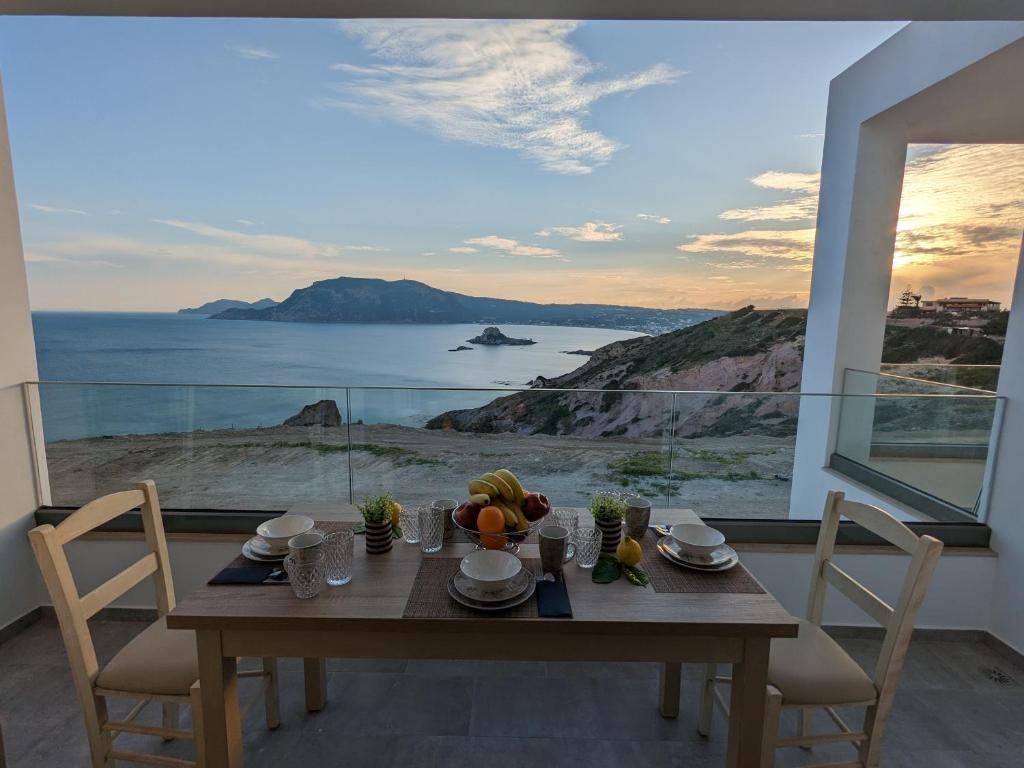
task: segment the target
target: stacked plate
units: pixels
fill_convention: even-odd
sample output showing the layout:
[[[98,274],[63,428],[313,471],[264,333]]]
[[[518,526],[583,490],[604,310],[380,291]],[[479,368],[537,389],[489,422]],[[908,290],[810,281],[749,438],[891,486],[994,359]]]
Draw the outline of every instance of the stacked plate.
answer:
[[[717,572],[729,570],[739,562],[738,554],[731,546],[723,543],[709,553],[705,554],[694,554],[684,551],[677,540],[670,536],[661,537],[657,543],[657,549],[660,554],[674,564],[697,570],[711,572]]]
[[[242,553],[246,558],[259,562],[281,562],[287,555],[289,551],[286,545],[283,550],[275,550],[261,536],[254,536],[243,544]]]
[[[450,595],[456,602],[471,609],[483,611],[500,611],[520,605],[532,596],[536,587],[535,577],[529,569],[523,567],[521,561],[510,553],[498,550],[479,550],[468,555],[460,564],[460,568],[448,581],[447,588]]]
[[[248,540],[242,547],[242,553],[246,558],[259,562],[280,562],[289,554],[289,540],[298,535],[312,530],[315,522],[306,516],[286,514],[279,517],[270,519],[259,525],[256,531],[257,535]]]

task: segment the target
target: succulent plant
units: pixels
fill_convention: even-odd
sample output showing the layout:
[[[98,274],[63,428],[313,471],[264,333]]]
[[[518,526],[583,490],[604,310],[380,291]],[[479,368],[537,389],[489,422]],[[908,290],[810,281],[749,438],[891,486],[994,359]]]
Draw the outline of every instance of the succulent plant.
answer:
[[[608,494],[597,494],[592,497],[590,510],[595,520],[612,522],[623,519],[626,511],[627,506],[623,500],[615,496]]]
[[[394,500],[390,494],[385,494],[380,496],[368,497],[364,497],[357,507],[366,523],[374,524],[390,522],[392,518],[392,512]]]

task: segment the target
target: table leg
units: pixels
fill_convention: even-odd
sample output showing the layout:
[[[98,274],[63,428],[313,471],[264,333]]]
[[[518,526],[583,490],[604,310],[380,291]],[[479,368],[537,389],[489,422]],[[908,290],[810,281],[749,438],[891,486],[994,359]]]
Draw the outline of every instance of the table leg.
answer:
[[[744,641],[743,660],[733,665],[733,672],[731,688],[727,764],[730,768],[759,768],[761,759],[764,724],[770,638],[751,638]]]
[[[682,666],[681,662],[664,662],[660,674],[660,684],[659,705],[661,716],[665,718],[678,718],[680,709],[681,683]]]
[[[215,630],[200,630],[196,631],[202,708],[202,732],[204,743],[205,765],[227,768],[241,768],[243,761],[241,722],[238,697],[237,661],[234,656],[225,656],[222,651],[222,634]]]
[[[326,703],[326,663],[324,658],[304,658],[304,677],[306,706],[307,710],[313,712],[322,710]]]

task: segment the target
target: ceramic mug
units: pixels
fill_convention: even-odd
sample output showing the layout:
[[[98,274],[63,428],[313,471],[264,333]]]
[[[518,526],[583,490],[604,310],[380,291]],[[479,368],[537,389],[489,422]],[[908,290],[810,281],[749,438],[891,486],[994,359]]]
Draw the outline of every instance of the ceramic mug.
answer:
[[[318,531],[314,530],[293,537],[288,541],[289,553],[294,556],[297,563],[306,563],[316,561],[324,552],[324,535]]]

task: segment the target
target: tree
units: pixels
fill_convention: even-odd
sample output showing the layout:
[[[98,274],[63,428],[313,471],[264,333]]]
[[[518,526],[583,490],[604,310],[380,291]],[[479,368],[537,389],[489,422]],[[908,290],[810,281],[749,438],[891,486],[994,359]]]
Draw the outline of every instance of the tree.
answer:
[[[911,308],[909,307],[919,308],[922,295],[914,292],[909,284],[901,293],[898,302],[898,307],[903,308]]]

